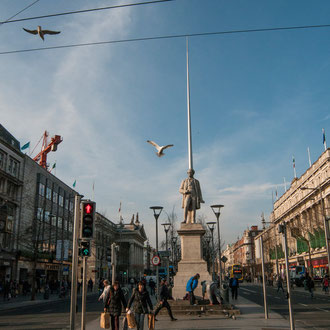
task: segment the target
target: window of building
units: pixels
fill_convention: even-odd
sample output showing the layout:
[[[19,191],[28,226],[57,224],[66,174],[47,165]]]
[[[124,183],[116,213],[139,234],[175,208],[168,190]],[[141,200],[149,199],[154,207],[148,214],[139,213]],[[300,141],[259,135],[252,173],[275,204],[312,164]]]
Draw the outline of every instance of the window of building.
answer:
[[[50,212],[49,211],[45,211],[45,215],[44,219],[46,223],[49,223],[50,221]]]
[[[2,151],[0,151],[0,169],[4,169],[5,167],[5,162],[6,156],[4,152]]]
[[[71,222],[69,222],[68,230],[71,234],[73,231],[73,223]]]
[[[51,188],[50,187],[46,187],[46,198],[49,200],[51,200],[52,194]]]
[[[45,185],[41,183],[39,183],[39,195],[44,196],[45,194]]]
[[[58,228],[62,228],[63,224],[63,220],[62,217],[58,217],[58,224],[57,222]]]
[[[56,203],[57,205],[58,199],[58,193],[55,191],[53,191],[53,203]]]
[[[17,161],[14,159],[10,157],[8,165],[8,172],[12,175],[16,177],[18,177],[18,173],[19,165],[18,161]]]
[[[67,220],[65,219],[63,219],[63,226],[64,230],[67,230]]]
[[[42,220],[43,216],[43,209],[42,208],[38,208],[37,211],[37,218],[38,220]]]
[[[69,207],[69,200],[67,199],[65,199],[65,209],[67,209],[68,211]]]
[[[4,193],[5,191],[5,184],[6,180],[4,178],[0,178],[0,193]]]
[[[74,202],[70,201],[70,210],[69,208],[70,212],[73,212],[73,203]]]
[[[59,200],[59,204],[62,208],[63,206],[63,196],[60,195],[58,196]]]
[[[55,226],[56,228],[56,223],[57,221],[56,216],[52,216],[51,218],[51,222],[52,226]]]

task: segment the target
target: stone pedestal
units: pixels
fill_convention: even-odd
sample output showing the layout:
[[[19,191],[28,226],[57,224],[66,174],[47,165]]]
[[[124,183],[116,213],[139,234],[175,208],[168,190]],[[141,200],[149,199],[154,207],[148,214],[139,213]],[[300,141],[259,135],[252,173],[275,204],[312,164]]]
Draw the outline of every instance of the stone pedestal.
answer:
[[[205,232],[202,225],[197,223],[192,224],[181,224],[181,228],[177,231],[181,239],[181,260],[178,264],[178,271],[174,278],[174,286],[172,293],[174,299],[182,299],[186,293],[186,285],[189,279],[197,273],[200,274],[200,277],[198,286],[194,292],[196,296],[202,296],[202,292],[201,281],[207,280],[211,282],[211,276],[207,270],[207,263],[203,260],[201,239]]]

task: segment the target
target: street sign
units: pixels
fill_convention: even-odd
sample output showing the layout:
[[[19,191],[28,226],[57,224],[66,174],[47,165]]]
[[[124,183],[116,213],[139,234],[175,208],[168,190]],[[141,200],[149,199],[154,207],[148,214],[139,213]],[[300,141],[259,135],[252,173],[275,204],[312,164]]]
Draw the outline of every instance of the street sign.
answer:
[[[225,263],[226,263],[228,259],[227,258],[226,256],[222,256],[221,259],[222,262]]]
[[[159,256],[162,257],[170,257],[170,251],[163,250],[165,251],[158,251]]]
[[[156,256],[153,256],[152,261],[152,263],[154,266],[158,266],[160,263],[160,257],[158,255],[154,255]]]

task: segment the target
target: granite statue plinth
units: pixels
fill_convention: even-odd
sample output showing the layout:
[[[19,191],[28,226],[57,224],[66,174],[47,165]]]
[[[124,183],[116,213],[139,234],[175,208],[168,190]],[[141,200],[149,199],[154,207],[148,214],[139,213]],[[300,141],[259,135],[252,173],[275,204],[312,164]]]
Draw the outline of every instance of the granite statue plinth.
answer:
[[[178,271],[174,278],[174,286],[172,293],[174,299],[182,299],[186,293],[186,285],[189,279],[197,273],[200,274],[199,284],[194,292],[196,296],[202,296],[202,289],[201,282],[205,280],[211,281],[211,276],[207,270],[207,264],[205,260],[203,260],[202,247],[201,241],[202,237],[205,233],[205,231],[202,225],[198,223],[182,223],[180,229],[177,231],[181,239],[181,260],[178,264]]]

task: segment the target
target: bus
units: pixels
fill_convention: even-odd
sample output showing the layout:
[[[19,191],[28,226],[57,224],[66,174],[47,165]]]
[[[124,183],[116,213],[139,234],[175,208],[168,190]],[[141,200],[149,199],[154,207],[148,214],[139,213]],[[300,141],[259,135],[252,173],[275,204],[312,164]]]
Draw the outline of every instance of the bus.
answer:
[[[234,277],[238,279],[239,282],[243,282],[243,273],[242,266],[238,264],[231,265],[228,269],[230,277],[230,278]]]

